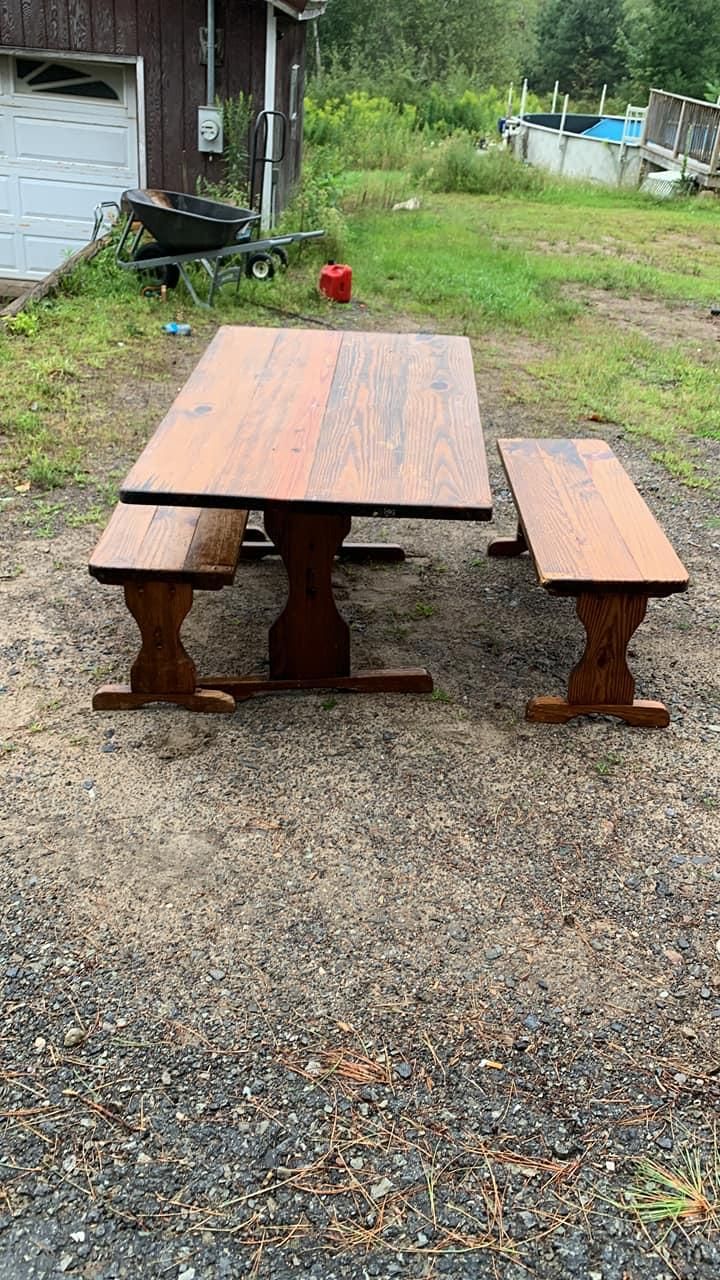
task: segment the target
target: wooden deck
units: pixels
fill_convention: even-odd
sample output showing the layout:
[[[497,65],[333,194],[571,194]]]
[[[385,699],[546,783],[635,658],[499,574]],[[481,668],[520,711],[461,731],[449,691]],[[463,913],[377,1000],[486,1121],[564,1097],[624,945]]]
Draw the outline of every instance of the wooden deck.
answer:
[[[720,187],[720,106],[692,98],[653,89],[651,93],[642,142],[643,159],[650,163],[668,169],[678,169],[684,166],[687,173],[696,176],[704,186]]]

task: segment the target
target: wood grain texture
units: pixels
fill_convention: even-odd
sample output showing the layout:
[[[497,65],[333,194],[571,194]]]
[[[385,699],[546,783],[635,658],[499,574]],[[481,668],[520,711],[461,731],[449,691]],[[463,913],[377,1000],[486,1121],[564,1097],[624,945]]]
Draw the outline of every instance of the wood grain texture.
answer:
[[[288,598],[284,610],[269,630],[270,679],[305,679],[350,674],[350,633],[348,625],[338,612],[333,596],[331,574],[333,561],[339,547],[352,526],[350,517],[342,514],[317,516],[303,513],[291,513],[287,507],[268,506],[265,513],[265,523],[268,535],[280,553],[288,575]]]
[[[198,37],[195,32],[195,48],[185,56],[185,39],[189,45],[194,33],[176,10],[180,7],[186,14],[187,4],[178,5],[178,0],[159,0],[159,26],[162,44],[162,56],[160,64],[159,87],[162,132],[163,182],[166,189],[193,190],[187,164],[183,165],[187,144],[187,136],[184,116],[186,96],[190,97],[195,116],[194,130],[197,131],[197,105],[205,101],[206,93],[202,91],[205,68],[200,66]],[[207,23],[206,13],[198,20],[198,27]],[[197,164],[203,166],[203,158],[197,153]]]
[[[521,525],[519,522],[515,536],[495,539],[488,545],[487,553],[490,558],[510,558],[520,556],[528,551],[527,542]]]
[[[635,727],[656,728],[666,728],[670,721],[668,710],[662,702],[638,699],[628,704],[608,704],[604,705],[571,703],[561,697],[541,696],[533,699],[527,704],[526,717],[531,722],[565,724],[576,717],[599,714],[618,718]]]
[[[115,3],[95,0],[91,8],[91,25],[93,49],[99,52],[114,53],[116,49],[115,14]]]
[[[498,447],[540,583],[558,594],[577,594],[586,589],[639,592],[655,596],[686,590],[689,576],[666,537],[609,446],[599,440],[498,440]]]
[[[36,0],[22,0],[23,38],[23,42],[27,47],[41,50],[47,48],[47,32],[45,6]]]
[[[91,0],[68,0],[68,14],[71,49],[79,51],[88,52],[92,51]]]
[[[138,15],[137,0],[116,0],[115,7],[115,25],[116,53],[121,54],[128,54],[132,55],[138,52]]]
[[[23,34],[22,5],[21,0],[4,0],[0,7],[0,42],[8,47],[16,46],[23,47]]]
[[[248,516],[248,511],[147,506],[133,506],[118,504],[92,555],[89,566],[89,573],[103,583],[122,583],[138,578],[190,583],[199,589],[216,589],[233,582]]]
[[[145,60],[145,85],[146,143],[148,182],[150,186],[164,187],[166,176],[166,158],[163,129],[162,78],[163,61],[162,34],[160,25],[159,0],[138,0],[137,51]],[[184,68],[177,68],[177,75],[184,75]]]
[[[172,500],[187,501],[190,492],[196,492],[196,502],[217,503],[221,492],[233,504],[239,488],[254,488],[263,501],[281,497],[287,489],[304,488],[331,383],[341,335],[333,333],[316,334],[321,340],[307,349],[289,340],[285,332],[269,329],[241,330],[221,329],[123,485],[122,496],[126,500],[135,489],[135,500],[148,500],[145,495],[162,490],[173,495]]]
[[[329,689],[371,693],[428,693],[433,691],[433,679],[425,668],[404,668],[398,669],[358,670],[347,676],[327,674],[323,676],[289,679],[269,679],[258,676],[245,676],[237,677],[214,675],[198,680],[199,688],[222,690],[229,694],[238,702],[257,695],[306,690]]]
[[[171,584],[149,581],[127,583],[124,590],[127,607],[136,620],[141,633],[142,642],[140,651],[131,668],[130,686],[133,691],[139,693],[193,693],[196,682],[196,667],[183,647],[180,637],[180,628],[192,606],[193,588],[184,584]]]
[[[171,703],[187,710],[202,713],[232,713],[236,707],[235,699],[226,692],[211,688],[197,688],[191,693],[164,693],[157,691],[146,693],[133,691],[129,685],[117,684],[108,684],[99,688],[93,696],[92,705],[94,710],[128,710],[137,709],[156,703]]]
[[[627,664],[627,646],[633,634],[644,618],[648,602],[648,596],[622,593],[583,593],[577,599],[577,613],[585,628],[587,637],[583,656],[570,675],[567,699],[551,697],[535,697],[526,707],[526,716],[529,720],[556,723],[565,723],[576,716],[593,714],[610,715],[622,718],[632,725],[666,727],[669,722],[669,714],[663,703],[634,700],[635,682]]]
[[[648,600],[647,596],[620,594],[597,594],[584,593],[577,598],[577,613],[585,628],[587,637],[585,650],[582,657],[571,673],[568,688],[568,701],[572,704],[625,704],[634,701],[635,681],[627,665],[626,655],[628,643],[645,616]]]
[[[260,508],[283,502],[307,510],[489,520],[492,507],[470,346],[465,338],[222,327],[201,362],[123,484],[123,501]]]
[[[392,512],[408,504],[408,494],[414,507],[428,511],[491,507],[485,455],[469,340],[447,336],[348,333],[344,336],[323,426],[322,449],[318,450],[309,479],[308,496],[313,502],[336,503],[354,509],[359,500]]]
[[[46,19],[48,48],[61,50],[70,48],[68,8],[66,0],[47,0],[46,7]]]

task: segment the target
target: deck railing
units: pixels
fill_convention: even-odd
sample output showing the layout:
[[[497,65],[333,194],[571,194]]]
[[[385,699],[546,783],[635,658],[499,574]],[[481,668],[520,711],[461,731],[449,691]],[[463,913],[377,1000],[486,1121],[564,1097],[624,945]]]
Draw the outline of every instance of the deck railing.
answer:
[[[643,138],[644,145],[650,149],[656,148],[667,156],[682,161],[685,157],[711,174],[717,173],[720,162],[720,106],[694,99],[653,89],[650,93],[650,99]]]

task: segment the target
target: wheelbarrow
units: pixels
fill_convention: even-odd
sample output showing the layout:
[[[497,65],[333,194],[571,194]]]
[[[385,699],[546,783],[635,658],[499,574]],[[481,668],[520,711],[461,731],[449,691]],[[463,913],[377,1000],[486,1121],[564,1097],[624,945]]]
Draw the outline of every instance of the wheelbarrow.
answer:
[[[133,189],[123,193],[122,206],[126,221],[116,252],[116,259],[121,268],[148,273],[158,287],[175,288],[181,278],[197,307],[211,308],[218,289],[230,282],[238,283],[243,275],[255,280],[269,280],[275,275],[276,265],[287,266],[285,246],[301,241],[317,239],[325,234],[323,230],[290,233],[257,239],[253,238],[260,219],[259,213],[199,197],[170,191]],[[199,296],[186,268],[195,262],[203,267],[210,281],[206,301]]]

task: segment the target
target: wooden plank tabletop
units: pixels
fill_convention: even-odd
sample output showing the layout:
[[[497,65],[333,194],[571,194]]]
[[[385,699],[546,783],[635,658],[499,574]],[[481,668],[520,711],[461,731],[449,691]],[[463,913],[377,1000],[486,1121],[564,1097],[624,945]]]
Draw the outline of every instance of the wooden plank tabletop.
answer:
[[[271,503],[288,503],[301,510],[440,518],[491,519],[492,503],[470,345],[467,338],[448,336],[222,327],[121,487],[124,502],[262,508]]]
[[[541,585],[560,593],[574,594],[590,587],[603,590],[636,591],[641,589],[648,595],[664,595],[687,589],[688,573],[631,480],[609,446],[599,439],[499,439],[498,447]]]

